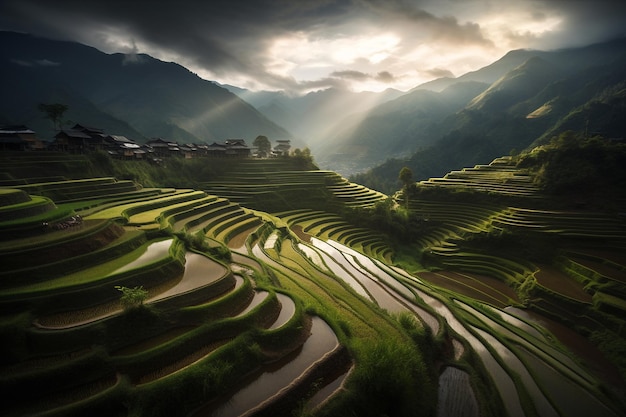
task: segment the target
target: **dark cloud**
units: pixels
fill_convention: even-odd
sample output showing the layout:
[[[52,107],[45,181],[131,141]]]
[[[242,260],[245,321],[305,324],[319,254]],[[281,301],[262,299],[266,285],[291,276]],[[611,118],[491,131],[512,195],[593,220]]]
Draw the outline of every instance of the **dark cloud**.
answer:
[[[332,77],[355,80],[362,81],[371,78],[371,75],[365,73],[360,71],[352,70],[345,70],[343,71],[335,71],[330,74],[331,78]]]
[[[451,71],[438,69],[452,64],[420,62],[425,58],[413,53],[418,46],[426,44],[435,54],[446,53],[453,48],[468,50],[476,47],[475,57],[488,50],[500,54],[500,48],[553,48],[586,44],[626,34],[626,0],[519,0],[515,2],[496,0],[215,0],[208,1],[188,0],[166,1],[140,0],[0,0],[0,29],[21,31],[54,38],[75,40],[109,52],[128,53],[126,63],[136,63],[140,52],[175,60],[197,71],[202,68],[218,80],[238,75],[252,83],[276,89],[301,90],[369,81],[387,84],[408,79],[405,70],[397,69],[403,60],[415,60],[403,65],[408,68],[417,66],[435,69],[419,73],[434,76],[451,76]],[[352,63],[343,63],[310,80],[296,79],[288,69],[275,70],[276,59],[267,53],[275,40],[301,34],[312,42],[359,35],[364,36],[375,31],[394,33],[400,40],[382,61],[366,56],[355,57]],[[488,31],[486,17],[498,14],[503,20],[500,39]],[[556,18],[561,19],[558,28],[544,31],[528,30],[526,23],[548,26]],[[285,68],[294,62],[284,62]]]
[[[390,72],[386,71],[382,71],[378,73],[377,73],[375,77],[373,78],[378,81],[384,83],[391,83],[395,81],[397,79]]]
[[[539,45],[549,48],[557,48],[571,46],[580,46],[626,36],[626,1],[622,0],[572,1],[556,0],[552,2],[545,2],[551,13],[562,13],[565,17],[561,31],[546,35],[544,39],[538,41]]]
[[[330,78],[337,78],[357,81],[362,82],[370,80],[374,80],[378,82],[385,83],[391,83],[396,80],[396,77],[388,71],[381,71],[376,74],[369,74],[364,72],[353,70],[346,70],[342,71],[335,71],[330,74]]]
[[[209,69],[214,74],[221,75],[233,72],[247,74],[264,82],[272,82],[284,86],[293,86],[293,80],[274,76],[266,73],[263,68],[266,63],[265,53],[268,40],[293,31],[302,30],[313,26],[322,27],[341,20],[350,7],[350,1],[331,1],[249,0],[243,1],[221,0],[204,1],[182,0],[167,2],[156,2],[152,0],[112,0],[104,1],[82,0],[7,0],[0,3],[0,29],[25,31],[60,39],[74,40],[95,46],[109,52],[117,51],[121,49],[119,41],[123,39],[129,44],[139,43],[161,50],[167,54],[184,57],[186,63]],[[122,50],[127,53],[136,53],[136,45],[134,50]]]
[[[428,41],[434,41],[438,40],[453,43],[490,45],[491,41],[485,38],[482,33],[479,25],[470,22],[460,23],[457,18],[450,14],[455,9],[443,10],[443,14],[439,15],[426,11],[425,7],[430,6],[428,1],[382,0],[363,0],[375,14],[388,20],[401,27],[403,32],[408,34],[407,40],[411,40],[411,34],[422,35],[429,32]]]
[[[447,69],[439,68],[434,68],[424,71],[425,73],[434,78],[440,78],[445,77],[450,78],[454,78],[455,76],[453,72]]]

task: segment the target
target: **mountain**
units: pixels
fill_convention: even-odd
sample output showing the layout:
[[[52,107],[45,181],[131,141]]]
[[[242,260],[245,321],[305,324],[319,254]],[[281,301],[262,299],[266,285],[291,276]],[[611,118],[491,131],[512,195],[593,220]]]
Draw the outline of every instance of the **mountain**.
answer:
[[[440,92],[424,90],[415,90],[396,99],[380,105],[366,113],[355,115],[348,119],[329,136],[329,140],[316,153],[316,160],[324,167],[345,174],[361,170],[366,167],[381,163],[391,157],[408,156],[416,150],[433,144],[441,134],[441,123],[446,116],[461,109],[473,98],[489,86],[479,82],[462,82],[453,85]]]
[[[509,52],[493,63],[474,71],[466,73],[456,78],[448,77],[443,77],[419,85],[410,91],[421,90],[441,91],[450,86],[457,83],[470,81],[491,84],[496,81],[507,72],[523,63],[540,51],[536,51],[520,49]]]
[[[292,136],[283,128],[270,121],[252,106],[222,87],[202,79],[176,63],[163,62],[147,55],[106,54],[94,48],[76,43],[51,40],[13,32],[0,32],[0,74],[4,96],[16,98],[0,102],[0,122],[25,124],[37,130],[43,139],[54,135],[50,125],[37,110],[37,103],[62,102],[70,107],[65,117],[73,121],[102,128],[108,133],[123,134],[133,139],[140,140],[151,137],[162,137],[174,140],[200,142],[240,138],[251,140],[262,134],[274,139],[288,139]]]
[[[548,52],[537,51],[519,66],[511,69],[470,100],[458,111],[449,113],[426,131],[434,135],[428,148],[423,148],[424,129],[405,132],[404,137],[397,135],[397,127],[377,132],[392,152],[395,148],[395,142],[402,142],[414,147],[411,154],[397,155],[366,173],[353,176],[352,180],[385,192],[391,192],[399,187],[396,175],[403,166],[411,167],[417,180],[440,176],[457,167],[487,163],[497,157],[516,149],[521,150],[544,142],[566,130],[598,134],[611,138],[623,138],[626,130],[626,121],[623,116],[626,105],[626,39],[586,47]],[[391,117],[395,117],[396,123],[409,128],[416,116],[402,118],[398,109]],[[358,137],[337,139],[337,142],[358,141]],[[410,94],[425,90],[417,89]]]
[[[291,96],[283,92],[260,91],[255,92],[233,86],[223,85],[228,89],[256,108],[267,117],[279,125],[284,127],[295,136],[296,140],[310,147],[316,157],[320,155],[320,151],[335,131],[343,126],[352,115],[364,113],[381,104],[399,97],[405,93],[391,88],[381,92],[354,92],[343,89],[333,88],[311,92],[301,96]]]

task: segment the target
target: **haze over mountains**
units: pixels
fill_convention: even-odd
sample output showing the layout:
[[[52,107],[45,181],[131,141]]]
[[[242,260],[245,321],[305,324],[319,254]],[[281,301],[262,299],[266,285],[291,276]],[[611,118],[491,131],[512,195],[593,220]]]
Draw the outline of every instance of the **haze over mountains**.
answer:
[[[358,93],[333,89],[292,97],[280,92],[253,92],[204,80],[177,64],[163,62],[146,55],[106,54],[79,44],[47,40],[22,34],[0,32],[0,54],[4,96],[12,98],[0,103],[0,123],[25,124],[38,131],[44,139],[52,135],[51,125],[36,108],[38,102],[61,102],[69,105],[68,119],[138,140],[157,136],[185,142],[209,142],[241,137],[251,142],[258,135],[266,135],[270,140],[291,139],[296,147],[309,146],[320,168],[335,170],[346,176],[372,169],[354,178],[369,187],[388,192],[398,188],[397,175],[402,166],[410,166],[417,179],[442,175],[453,169],[487,162],[514,149],[520,150],[565,130],[602,134],[608,138],[624,137],[626,100],[626,40],[622,39],[581,48],[552,51],[519,50],[510,52],[489,66],[456,78],[442,78],[419,86],[406,93],[391,89],[380,93]]]

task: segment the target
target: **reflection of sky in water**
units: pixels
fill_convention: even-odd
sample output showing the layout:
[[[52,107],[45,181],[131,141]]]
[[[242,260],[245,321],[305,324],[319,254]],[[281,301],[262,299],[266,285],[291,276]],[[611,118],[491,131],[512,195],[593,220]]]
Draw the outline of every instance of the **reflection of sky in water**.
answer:
[[[363,287],[353,276],[349,274],[345,268],[350,268],[349,264],[338,250],[324,242],[317,239],[313,239],[311,240],[315,247],[321,250],[321,255],[328,268],[332,271],[332,273],[344,280],[344,281],[360,295],[368,299],[372,299]]]
[[[510,416],[524,416],[517,391],[510,377],[506,372],[499,364],[478,338],[468,331],[463,325],[452,313],[445,304],[421,291],[416,290],[420,298],[446,320],[449,326],[456,332],[465,339],[479,356],[493,379],[500,395]]]
[[[314,316],[312,324],[311,334],[296,356],[278,368],[274,367],[262,373],[259,377],[232,396],[228,402],[212,414],[200,412],[196,415],[210,415],[217,417],[238,416],[255,407],[285,388],[297,378],[310,366],[336,347],[338,342],[331,328],[320,318]]]
[[[505,346],[494,337],[481,329],[473,328],[496,352],[509,369],[513,370],[521,379],[524,386],[528,392],[539,413],[543,417],[548,417],[552,416],[557,417],[560,415],[554,409],[543,394],[537,384],[521,361]]]
[[[260,292],[256,292],[252,300],[248,306],[242,311],[234,317],[239,317],[247,314],[256,307],[263,301],[266,299],[269,294],[267,291],[258,291]]]
[[[110,273],[109,275],[116,274],[137,268],[154,261],[160,259],[167,257],[169,254],[169,249],[172,243],[173,239],[167,239],[162,241],[156,242],[148,245],[145,252],[133,261],[118,269]]]
[[[281,309],[278,317],[274,323],[268,329],[272,330],[276,329],[282,326],[289,321],[290,318],[294,316],[295,310],[295,304],[291,298],[281,293],[277,293],[277,298],[281,305]]]
[[[182,278],[175,286],[160,294],[153,300],[166,298],[170,296],[180,294],[212,283],[225,276],[228,270],[222,265],[217,262],[197,253],[187,252],[184,273]]]

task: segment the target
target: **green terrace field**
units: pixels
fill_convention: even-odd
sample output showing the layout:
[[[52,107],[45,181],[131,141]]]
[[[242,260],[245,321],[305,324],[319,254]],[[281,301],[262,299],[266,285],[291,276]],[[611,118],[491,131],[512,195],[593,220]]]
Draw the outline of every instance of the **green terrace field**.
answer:
[[[144,186],[132,180],[106,175],[68,178],[66,167],[81,166],[85,173],[98,172],[88,159],[44,153],[17,159],[14,154],[2,156],[0,198],[0,307],[2,415],[11,416],[381,416],[451,415],[482,416],[620,416],[626,413],[624,318],[626,314],[626,223],[618,213],[549,207],[550,198],[533,182],[532,174],[507,157],[418,184],[405,206],[404,194],[388,196],[353,183],[333,172],[298,168],[289,159],[243,160],[214,175],[199,177],[192,187]],[[419,231],[407,243],[366,216],[390,210],[411,220]],[[193,162],[177,161],[178,170]]]

